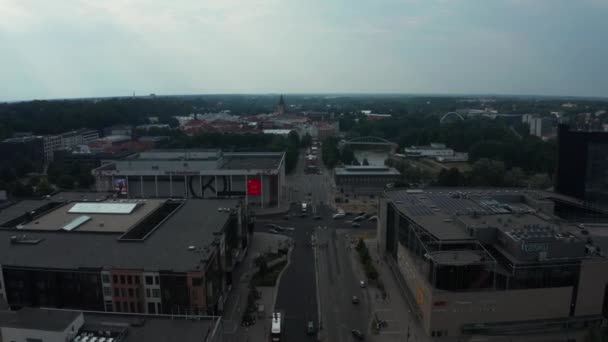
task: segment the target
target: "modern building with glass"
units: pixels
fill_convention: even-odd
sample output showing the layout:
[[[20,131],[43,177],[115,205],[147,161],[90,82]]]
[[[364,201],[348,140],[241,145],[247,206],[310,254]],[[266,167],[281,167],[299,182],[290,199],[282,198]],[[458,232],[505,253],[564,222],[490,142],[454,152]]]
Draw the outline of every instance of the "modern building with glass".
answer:
[[[576,201],[553,193],[516,189],[399,189],[387,191],[380,201],[378,228],[378,249],[385,256],[423,328],[430,337],[453,337],[465,342],[484,335],[485,341],[503,341],[494,337],[508,335],[527,335],[526,341],[546,341],[546,333],[564,334],[564,341],[578,341],[586,328],[601,323],[607,311],[608,262],[603,253],[606,238],[601,233],[602,226],[598,222],[593,228],[556,216],[564,211],[566,205],[581,205]]]

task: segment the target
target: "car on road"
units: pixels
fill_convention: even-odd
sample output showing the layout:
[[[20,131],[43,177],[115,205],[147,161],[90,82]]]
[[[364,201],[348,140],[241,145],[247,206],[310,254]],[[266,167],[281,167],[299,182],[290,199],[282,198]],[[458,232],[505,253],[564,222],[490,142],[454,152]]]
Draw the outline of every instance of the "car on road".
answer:
[[[356,228],[362,227],[361,226],[361,224],[357,222],[352,222],[351,227]]]
[[[351,332],[354,338],[358,340],[364,340],[364,335],[360,330],[354,329],[350,331]]]
[[[361,280],[359,283],[359,284],[361,288],[365,288],[366,287],[366,283],[365,280]]]
[[[277,230],[273,229],[269,229],[268,232],[274,234],[278,234],[279,232]]]
[[[359,298],[356,296],[352,296],[352,303],[355,304],[359,304]]]
[[[365,219],[365,217],[361,215],[356,217],[352,220],[355,222],[361,221]]]
[[[345,216],[345,214],[343,213],[338,213],[333,215],[333,219],[337,219],[344,218]]]
[[[378,217],[376,216],[372,216],[368,218],[368,221],[374,221],[374,222],[378,220]]]
[[[314,335],[315,332],[314,323],[313,321],[308,321],[306,331],[308,336],[309,335]]]

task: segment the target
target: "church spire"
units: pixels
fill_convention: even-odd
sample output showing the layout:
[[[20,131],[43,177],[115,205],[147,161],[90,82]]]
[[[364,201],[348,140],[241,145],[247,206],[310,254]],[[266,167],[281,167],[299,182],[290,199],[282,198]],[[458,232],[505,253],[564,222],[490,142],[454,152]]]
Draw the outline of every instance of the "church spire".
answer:
[[[282,115],[283,114],[285,114],[285,104],[284,100],[283,95],[280,95],[279,104],[278,102],[277,112]]]

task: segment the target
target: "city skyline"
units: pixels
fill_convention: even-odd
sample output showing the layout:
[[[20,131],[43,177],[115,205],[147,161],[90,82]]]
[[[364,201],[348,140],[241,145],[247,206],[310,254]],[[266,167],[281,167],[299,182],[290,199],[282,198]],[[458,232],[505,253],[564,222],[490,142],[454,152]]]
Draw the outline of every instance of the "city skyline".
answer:
[[[3,100],[128,96],[132,94],[309,93],[499,94],[605,97],[608,83],[602,63],[608,56],[608,49],[599,44],[608,38],[608,26],[603,19],[608,12],[608,3],[600,0],[570,1],[539,1],[503,0],[490,3],[478,1],[452,1],[384,0],[366,4],[313,1],[185,1],[175,5],[165,3],[108,1],[101,3],[71,1],[49,4],[32,1],[2,1],[0,5],[0,37],[7,48],[0,58],[0,72],[4,81],[0,91]]]

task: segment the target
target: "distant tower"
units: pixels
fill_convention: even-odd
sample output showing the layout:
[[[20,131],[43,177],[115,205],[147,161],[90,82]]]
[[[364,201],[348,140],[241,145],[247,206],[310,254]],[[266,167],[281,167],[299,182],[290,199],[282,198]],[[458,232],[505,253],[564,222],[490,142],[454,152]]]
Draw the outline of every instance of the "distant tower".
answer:
[[[283,95],[281,95],[279,101],[277,109],[277,112],[281,115],[285,114],[285,105],[283,97]]]

